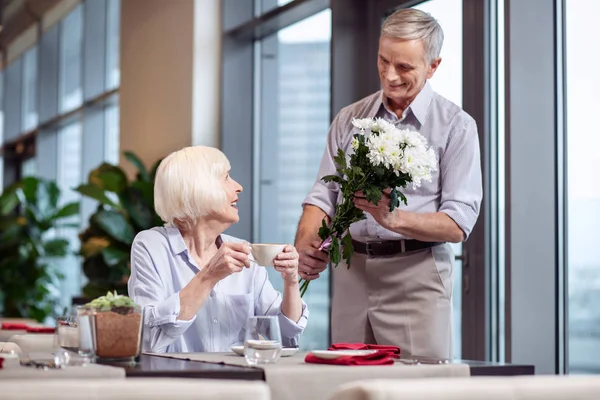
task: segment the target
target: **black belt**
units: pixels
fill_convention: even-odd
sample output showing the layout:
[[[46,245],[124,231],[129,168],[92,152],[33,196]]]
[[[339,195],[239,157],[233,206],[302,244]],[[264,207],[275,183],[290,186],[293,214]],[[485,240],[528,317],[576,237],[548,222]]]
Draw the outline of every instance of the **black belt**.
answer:
[[[426,249],[443,243],[437,242],[426,242],[415,240],[406,240],[391,241],[378,241],[365,243],[354,240],[352,240],[353,245],[356,252],[370,256],[376,257],[381,256],[390,256],[407,252]]]

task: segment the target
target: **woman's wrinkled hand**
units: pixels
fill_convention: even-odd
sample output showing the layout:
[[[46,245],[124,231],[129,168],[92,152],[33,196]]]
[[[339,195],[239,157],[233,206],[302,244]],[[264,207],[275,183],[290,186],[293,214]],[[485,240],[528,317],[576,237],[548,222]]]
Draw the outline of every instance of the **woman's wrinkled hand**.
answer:
[[[298,283],[298,275],[299,255],[295,247],[291,245],[287,245],[282,252],[277,255],[274,261],[274,269],[281,273],[283,280],[288,283]]]
[[[208,263],[204,269],[207,277],[215,282],[217,282],[232,274],[240,272],[244,267],[249,268],[250,264],[249,256],[250,252],[250,246],[246,243],[240,243],[226,242],[221,245],[217,252]]]

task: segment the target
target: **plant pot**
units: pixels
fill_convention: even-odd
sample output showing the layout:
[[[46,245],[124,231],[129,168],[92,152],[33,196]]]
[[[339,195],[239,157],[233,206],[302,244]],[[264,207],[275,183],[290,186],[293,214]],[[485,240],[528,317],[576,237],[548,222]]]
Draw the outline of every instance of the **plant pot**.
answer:
[[[102,309],[103,310],[96,309],[94,313],[95,343],[95,355],[99,361],[139,361],[142,345],[143,308],[137,306],[132,307],[114,307],[108,310]]]

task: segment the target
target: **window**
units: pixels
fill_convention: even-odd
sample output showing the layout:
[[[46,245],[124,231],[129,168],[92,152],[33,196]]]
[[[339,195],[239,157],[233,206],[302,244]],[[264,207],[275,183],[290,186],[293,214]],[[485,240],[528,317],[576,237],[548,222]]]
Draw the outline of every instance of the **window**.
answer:
[[[259,135],[258,173],[259,189],[259,241],[264,242],[293,243],[298,222],[302,212],[301,202],[309,192],[317,177],[320,160],[324,151],[330,120],[330,52],[331,10],[325,10],[286,28],[273,35],[262,40],[260,44],[260,62],[261,74],[260,93],[261,125]],[[301,342],[304,349],[326,348],[329,341],[329,271],[325,271],[319,279],[312,282],[304,300],[309,304],[311,318]],[[281,291],[281,276],[269,268],[270,278],[277,289]]]
[[[23,62],[22,66],[23,70],[22,74],[23,78],[22,97],[22,121],[21,132],[27,132],[35,128],[38,122],[37,101],[37,74],[38,56],[37,46],[26,52],[23,56]]]
[[[589,66],[600,62],[600,55],[589,46],[590,27],[596,23],[596,16],[600,14],[600,3],[595,0],[567,0],[565,12],[566,22],[566,86],[565,95],[566,99],[567,181],[567,221],[568,327],[568,367],[571,372],[580,373],[600,373],[600,272],[600,261],[595,250],[598,245],[598,223],[600,219],[600,187],[598,181],[597,172],[600,168],[600,159],[597,155],[597,150],[600,146],[600,137],[594,132],[596,123],[595,114],[600,107],[600,99],[597,92],[600,87],[600,75],[589,72]]]
[[[462,89],[463,83],[462,79],[463,73],[462,62],[463,58],[462,43],[463,38],[462,33],[462,0],[428,0],[413,7],[429,13],[437,19],[444,32],[444,41],[441,52],[442,61],[430,83],[435,91],[458,105],[462,107]],[[453,277],[454,281],[452,294],[453,312],[453,356],[457,358],[461,357],[462,333],[462,260],[462,244],[452,244],[456,258],[453,271]]]
[[[61,23],[60,36],[59,93],[59,112],[63,113],[78,108],[82,103],[83,98],[82,81],[82,50],[83,28],[82,5],[75,8]]]
[[[108,0],[107,7],[107,25],[106,48],[106,90],[116,89],[120,83],[119,53],[120,49],[119,43],[120,37],[119,27],[120,25],[120,0]]]
[[[109,163],[115,165],[119,165],[119,109],[118,105],[114,104],[106,107],[105,112],[105,150],[104,159]]]
[[[35,176],[56,181],[61,191],[61,203],[66,203],[80,200],[81,196],[73,190],[88,175],[89,171],[104,161],[119,164],[119,117],[118,90],[120,82],[119,51],[120,0],[107,0],[103,2],[86,0],[80,2],[52,27],[40,35],[41,41],[16,57],[4,70],[0,70],[0,142],[3,146],[2,153],[11,157],[0,158],[0,187],[11,184],[20,177]],[[71,255],[60,262],[65,279],[60,283],[61,303],[69,307],[73,297],[80,294],[82,276],[80,259]],[[81,215],[70,220],[80,228],[61,228],[59,234],[69,239],[73,250],[77,250],[80,246],[78,234],[87,222],[87,217],[96,208],[90,199],[81,203]],[[81,110],[85,85],[87,99],[94,104]],[[84,37],[97,39],[83,42]],[[3,98],[14,100],[2,103]],[[33,131],[34,135],[22,136]]]
[[[79,201],[81,197],[78,193],[72,190],[80,184],[82,180],[82,133],[81,124],[75,121],[58,130],[58,154],[57,183],[61,191],[61,204],[66,204],[75,201]],[[64,306],[71,306],[71,297],[79,295],[81,289],[81,268],[80,261],[77,257],[70,255],[61,262],[61,271],[65,277],[61,282],[61,295]],[[73,251],[77,251],[80,245],[78,236],[79,232],[79,228],[60,228],[59,235],[70,241],[70,246]],[[81,222],[79,216],[74,216],[69,223],[79,224]]]

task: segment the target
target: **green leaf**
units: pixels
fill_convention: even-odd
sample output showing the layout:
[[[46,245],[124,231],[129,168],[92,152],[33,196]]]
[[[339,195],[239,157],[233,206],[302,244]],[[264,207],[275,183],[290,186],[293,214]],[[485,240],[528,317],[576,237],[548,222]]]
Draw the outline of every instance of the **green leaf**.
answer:
[[[341,184],[345,182],[343,178],[337,175],[328,175],[321,178],[324,182],[335,182],[339,184]]]
[[[47,240],[43,245],[45,256],[54,257],[60,257],[64,256],[68,254],[69,247],[69,243],[66,239],[59,238],[55,239]]]
[[[319,229],[318,234],[321,240],[325,240],[326,239],[331,235],[331,231],[327,224],[325,216],[322,220],[322,224],[320,228]]]
[[[54,214],[53,219],[60,219],[68,217],[79,214],[79,203],[77,202],[71,202],[73,203],[69,203],[63,207]]]
[[[132,244],[135,234],[134,230],[124,216],[120,212],[104,210],[99,212],[93,216],[95,222],[110,236],[116,240],[126,244]]]
[[[129,253],[114,247],[108,247],[102,250],[102,256],[105,263],[110,267],[114,266],[125,260],[129,259]]]
[[[0,215],[4,216],[14,211],[16,207],[17,207],[19,203],[19,199],[16,194],[14,188],[11,188],[4,191],[0,197]]]
[[[128,183],[127,178],[124,172],[120,168],[116,168],[111,171],[107,171],[99,173],[95,178],[102,183],[102,188],[107,191],[115,193],[119,193],[126,188]]]
[[[376,187],[370,186],[371,187],[367,187],[364,191],[366,199],[370,202],[375,205],[378,205],[378,202],[381,200],[382,194],[381,190]]]
[[[392,212],[395,208],[399,207],[399,198],[398,191],[395,189],[397,188],[393,188],[390,193],[390,204],[389,211]]]
[[[347,167],[346,156],[344,152],[341,148],[338,148],[338,150],[337,154],[334,158],[334,160],[339,167],[343,169],[346,169]]]
[[[74,190],[85,196],[93,199],[103,204],[107,205],[116,209],[122,208],[106,196],[106,192],[101,188],[93,184],[83,184],[79,186]]]
[[[154,202],[154,186],[153,182],[139,181],[134,181],[131,186],[140,192],[145,202],[153,208]]]
[[[154,212],[152,203],[147,203],[142,192],[134,187],[129,187],[121,197],[121,201],[131,220],[135,223],[137,230],[143,230],[152,228],[154,225]],[[148,182],[139,182],[142,183],[150,183]]]
[[[406,205],[407,205],[407,199],[405,195],[401,192],[398,192],[400,198],[402,202]]]
[[[130,151],[124,151],[123,153],[126,159],[134,166],[135,166],[138,171],[141,180],[148,181],[152,181],[149,173],[140,158]]]
[[[338,238],[334,235],[332,238],[332,243],[331,247],[329,251],[329,256],[331,263],[335,266],[339,265],[341,261],[340,246]]]
[[[352,258],[354,251],[351,235],[349,231],[343,238],[342,241],[343,251],[342,256],[344,260],[345,260],[347,264],[347,268],[349,269],[351,264]]]

